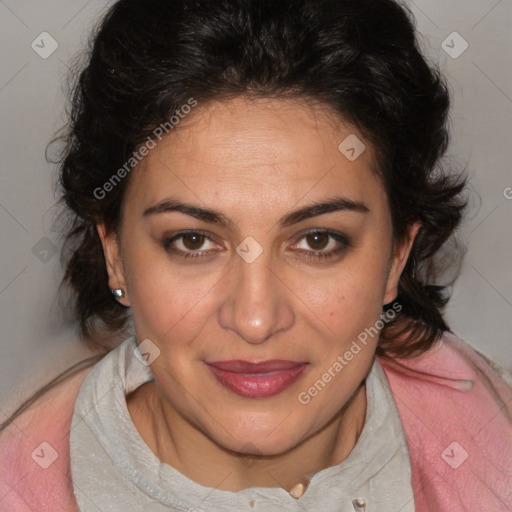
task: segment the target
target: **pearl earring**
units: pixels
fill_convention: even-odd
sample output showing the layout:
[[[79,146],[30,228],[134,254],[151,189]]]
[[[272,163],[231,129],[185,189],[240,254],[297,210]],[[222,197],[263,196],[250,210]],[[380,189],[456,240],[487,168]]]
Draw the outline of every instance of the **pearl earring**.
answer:
[[[112,289],[111,292],[117,300],[118,300],[124,297],[125,295],[125,293],[123,289]]]

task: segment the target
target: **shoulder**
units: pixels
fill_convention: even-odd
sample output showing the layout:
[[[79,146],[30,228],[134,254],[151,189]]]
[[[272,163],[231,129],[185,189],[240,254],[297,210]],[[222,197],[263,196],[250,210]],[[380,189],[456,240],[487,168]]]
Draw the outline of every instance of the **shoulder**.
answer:
[[[491,428],[512,429],[512,388],[509,384],[510,374],[474,349],[466,342],[452,333],[445,332],[439,341],[427,352],[416,358],[387,360],[379,359],[389,381],[394,396],[401,401],[398,406],[404,408],[405,404],[417,400],[411,410],[418,410],[422,417],[426,417],[430,414],[439,423],[440,412],[446,419],[456,414],[459,426],[461,417],[470,417],[470,424],[464,425],[467,429],[472,423],[477,431],[493,419]]]
[[[426,506],[417,510],[446,509],[476,509],[482,507],[495,510],[510,510],[503,506],[512,507],[512,491],[509,484],[512,479],[512,389],[506,382],[507,372],[489,361],[466,342],[449,332],[445,332],[440,340],[425,354],[411,359],[380,360],[391,388],[409,446],[414,483],[418,501]]]
[[[57,383],[49,389],[17,416],[13,420],[0,434],[0,510],[38,510],[42,511],[50,510],[50,503],[63,503],[72,498],[67,491],[70,479],[69,472],[69,431],[75,402],[82,382],[92,367],[88,366],[74,372]],[[72,510],[69,505],[65,510]]]
[[[461,338],[452,333],[445,331],[440,339],[426,353],[414,358],[381,359],[380,361],[386,373],[396,384],[408,382],[409,385],[413,385],[413,381],[420,383],[432,383],[463,392],[469,392],[481,386],[488,392],[495,395],[503,394],[507,396],[512,390],[512,375],[506,370],[476,350],[468,343]],[[470,393],[466,396],[475,397],[478,393]]]

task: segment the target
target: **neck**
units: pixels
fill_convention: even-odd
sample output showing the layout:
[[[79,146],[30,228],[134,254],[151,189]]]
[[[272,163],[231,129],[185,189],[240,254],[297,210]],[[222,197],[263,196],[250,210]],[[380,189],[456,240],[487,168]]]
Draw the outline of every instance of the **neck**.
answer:
[[[139,433],[149,447],[157,457],[200,485],[233,492],[250,487],[281,487],[289,491],[302,482],[305,486],[312,475],[321,470],[338,464],[347,458],[357,442],[364,425],[367,404],[364,380],[349,401],[337,415],[319,431],[288,451],[279,455],[265,456],[250,453],[242,454],[226,450],[188,422],[172,408],[154,382],[148,382],[126,397],[129,412]],[[196,463],[200,457],[201,464]]]

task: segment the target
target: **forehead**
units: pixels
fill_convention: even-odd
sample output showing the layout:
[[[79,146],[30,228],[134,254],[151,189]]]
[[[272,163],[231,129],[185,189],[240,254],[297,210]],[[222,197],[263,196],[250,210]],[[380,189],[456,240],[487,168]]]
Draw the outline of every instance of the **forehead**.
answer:
[[[200,104],[157,144],[133,171],[125,198],[132,205],[142,208],[169,195],[178,195],[195,202],[227,204],[237,199],[257,203],[259,209],[266,204],[296,204],[302,197],[312,201],[328,193],[346,195],[355,200],[382,201],[384,190],[373,169],[375,164],[373,148],[353,126],[345,122],[326,106],[303,99],[239,98]]]

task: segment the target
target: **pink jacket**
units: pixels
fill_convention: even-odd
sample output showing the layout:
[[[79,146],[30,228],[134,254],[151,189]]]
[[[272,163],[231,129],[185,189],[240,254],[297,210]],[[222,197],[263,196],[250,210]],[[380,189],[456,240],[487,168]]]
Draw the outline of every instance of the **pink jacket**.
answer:
[[[512,511],[512,390],[487,361],[463,341],[446,332],[441,340],[430,351],[415,359],[397,359],[392,362],[381,360],[399,411],[410,451],[413,487],[417,512]],[[78,511],[70,476],[69,457],[69,427],[78,390],[89,369],[83,369],[51,390],[19,416],[0,437],[0,512],[65,512]]]

